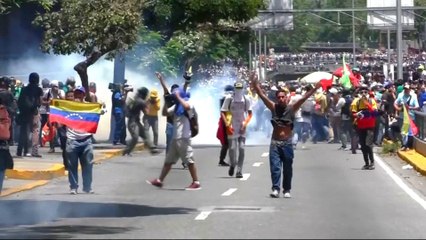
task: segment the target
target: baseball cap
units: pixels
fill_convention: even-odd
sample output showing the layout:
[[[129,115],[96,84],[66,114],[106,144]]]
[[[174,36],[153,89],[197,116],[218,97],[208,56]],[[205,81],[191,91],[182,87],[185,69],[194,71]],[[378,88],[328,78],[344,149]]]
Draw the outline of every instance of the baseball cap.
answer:
[[[240,82],[236,82],[234,85],[235,88],[239,88],[239,89],[243,88],[243,83],[239,81]]]
[[[331,88],[329,91],[330,93],[334,95],[338,93],[338,90],[335,88]]]
[[[79,86],[75,88],[74,91],[75,92],[76,91],[80,91],[84,93],[86,93],[85,88],[83,86]]]
[[[410,85],[407,83],[406,82],[403,86],[403,89],[410,89]]]

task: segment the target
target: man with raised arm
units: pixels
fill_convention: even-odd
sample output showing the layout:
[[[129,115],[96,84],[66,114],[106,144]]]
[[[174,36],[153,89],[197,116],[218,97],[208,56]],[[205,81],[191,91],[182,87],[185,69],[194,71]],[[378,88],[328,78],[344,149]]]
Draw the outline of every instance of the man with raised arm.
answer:
[[[284,196],[286,198],[290,198],[291,183],[293,172],[292,166],[294,155],[292,141],[295,113],[308,98],[316,92],[321,86],[320,82],[317,83],[314,88],[308,90],[298,101],[291,105],[287,105],[287,93],[280,89],[276,92],[277,103],[275,103],[267,97],[260,87],[257,77],[255,73],[251,73],[250,80],[254,88],[266,106],[272,113],[272,117],[271,121],[273,129],[270,146],[269,154],[270,168],[272,184],[272,193],[269,195],[274,198],[279,198],[280,187],[281,169],[283,174],[283,184],[282,184]]]

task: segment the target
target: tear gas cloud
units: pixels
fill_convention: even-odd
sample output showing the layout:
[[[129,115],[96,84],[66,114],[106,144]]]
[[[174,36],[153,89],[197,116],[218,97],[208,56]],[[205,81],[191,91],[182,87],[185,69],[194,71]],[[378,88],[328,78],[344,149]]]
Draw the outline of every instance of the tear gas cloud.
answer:
[[[200,81],[191,83],[189,90],[191,94],[191,101],[194,105],[197,111],[199,118],[200,131],[198,136],[193,139],[193,143],[198,144],[219,144],[219,140],[216,137],[220,112],[219,100],[223,94],[223,90],[225,85],[234,83],[232,76],[230,67],[225,67],[219,76],[214,76],[210,81]],[[76,85],[81,85],[80,78],[73,68],[77,63],[84,60],[84,57],[77,55],[62,56],[46,55],[41,58],[33,58],[27,57],[11,62],[8,66],[7,75],[14,76],[19,79],[24,83],[28,83],[28,75],[32,72],[38,72],[41,79],[45,78],[65,82],[68,77],[73,76],[76,80]],[[106,103],[108,112],[102,116],[99,125],[95,138],[100,141],[105,141],[109,139],[110,131],[111,109],[111,92],[108,88],[108,83],[113,82],[114,65],[113,61],[101,59],[97,62],[88,68],[89,82],[95,82],[97,86],[97,95],[99,100]],[[162,96],[162,88],[154,73],[140,71],[126,68],[125,77],[128,81],[128,84],[133,85],[135,91],[129,93],[128,97],[134,97],[136,89],[143,86],[149,89],[157,89]],[[165,134],[166,118],[160,116],[159,121],[159,144],[165,144]],[[259,134],[249,131],[247,143],[264,143],[266,139],[259,138]],[[181,77],[176,79],[166,78],[168,87],[175,83],[183,85],[184,79]],[[253,119],[251,125],[256,120]],[[162,107],[164,99],[162,99]]]

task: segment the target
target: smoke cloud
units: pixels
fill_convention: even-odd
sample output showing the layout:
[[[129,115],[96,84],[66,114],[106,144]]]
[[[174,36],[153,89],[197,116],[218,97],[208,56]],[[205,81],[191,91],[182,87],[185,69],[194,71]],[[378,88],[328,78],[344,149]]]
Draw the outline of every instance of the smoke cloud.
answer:
[[[225,68],[222,74],[208,81],[202,81],[191,83],[189,90],[191,94],[191,101],[194,105],[197,111],[199,118],[200,131],[198,136],[193,139],[193,144],[219,144],[219,140],[216,137],[220,112],[219,100],[223,93],[223,90],[225,85],[234,83],[230,69]],[[67,77],[73,76],[77,81],[77,85],[82,85],[78,75],[72,68],[85,57],[77,55],[61,56],[45,55],[42,57],[33,58],[27,57],[9,63],[7,71],[9,76],[14,76],[19,79],[24,83],[28,83],[28,75],[32,72],[38,72],[41,79],[46,78],[50,80],[57,80],[65,83]],[[95,135],[96,140],[105,141],[109,139],[110,130],[111,108],[111,92],[108,88],[108,84],[113,81],[114,65],[113,61],[101,59],[97,62],[88,68],[89,81],[97,83],[97,95],[99,100],[106,103],[108,112],[102,116],[99,124],[98,131]],[[126,68],[125,77],[130,85],[133,85],[134,89],[144,86],[151,90],[156,88],[162,96],[162,88],[157,79],[154,72],[142,72],[132,69]],[[159,144],[165,144],[165,131],[166,119],[163,117],[159,117]],[[266,139],[264,139],[263,135],[253,132],[248,134],[247,143],[264,143]],[[166,79],[167,83],[169,87],[175,83],[183,86],[184,81],[182,77],[177,79]],[[128,97],[134,97],[135,92],[131,92]],[[161,107],[165,101],[162,99]]]

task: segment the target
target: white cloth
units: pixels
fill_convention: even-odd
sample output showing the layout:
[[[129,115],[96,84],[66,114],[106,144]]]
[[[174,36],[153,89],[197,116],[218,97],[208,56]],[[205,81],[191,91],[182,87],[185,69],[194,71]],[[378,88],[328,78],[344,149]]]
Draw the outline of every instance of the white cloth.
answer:
[[[230,111],[232,116],[232,119],[231,124],[234,130],[234,134],[231,136],[227,136],[232,138],[245,137],[245,132],[244,134],[240,134],[240,130],[247,115],[248,111],[252,111],[251,101],[247,97],[243,95],[242,99],[237,100],[235,95],[226,97],[222,106],[221,111],[226,112]]]

